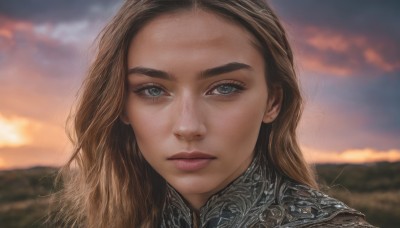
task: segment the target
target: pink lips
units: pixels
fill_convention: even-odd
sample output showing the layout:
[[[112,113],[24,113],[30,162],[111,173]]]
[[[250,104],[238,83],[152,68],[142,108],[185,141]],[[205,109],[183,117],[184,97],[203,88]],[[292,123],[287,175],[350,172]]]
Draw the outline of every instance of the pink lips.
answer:
[[[168,158],[167,160],[172,161],[177,169],[184,171],[196,171],[206,167],[212,160],[216,159],[216,157],[211,155],[199,152],[181,152],[183,153],[178,153]]]

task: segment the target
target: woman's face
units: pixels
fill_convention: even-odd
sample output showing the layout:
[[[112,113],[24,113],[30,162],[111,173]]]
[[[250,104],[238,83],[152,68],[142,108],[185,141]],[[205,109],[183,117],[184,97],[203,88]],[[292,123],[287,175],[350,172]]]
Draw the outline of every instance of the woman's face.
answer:
[[[132,126],[141,152],[150,165],[195,208],[202,206],[210,196],[226,186],[246,170],[253,158],[253,152],[262,122],[272,122],[280,109],[268,95],[265,78],[264,59],[254,45],[255,40],[245,29],[214,14],[199,10],[190,10],[159,16],[144,26],[131,41],[128,57],[129,72],[128,76],[129,90],[123,120]]]

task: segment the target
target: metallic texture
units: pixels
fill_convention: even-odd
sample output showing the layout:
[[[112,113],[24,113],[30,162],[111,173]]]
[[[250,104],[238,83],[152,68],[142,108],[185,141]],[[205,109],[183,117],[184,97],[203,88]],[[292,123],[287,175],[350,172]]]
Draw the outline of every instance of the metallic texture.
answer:
[[[213,228],[252,227],[256,228],[275,227],[375,227],[365,222],[363,214],[349,207],[343,203],[321,192],[283,177],[275,172],[267,172],[253,161],[249,168],[243,174],[224,189],[211,197],[208,201],[200,210],[200,214],[196,215],[187,205],[179,193],[170,186],[168,188],[162,216],[161,228],[190,228],[194,227],[205,228]]]

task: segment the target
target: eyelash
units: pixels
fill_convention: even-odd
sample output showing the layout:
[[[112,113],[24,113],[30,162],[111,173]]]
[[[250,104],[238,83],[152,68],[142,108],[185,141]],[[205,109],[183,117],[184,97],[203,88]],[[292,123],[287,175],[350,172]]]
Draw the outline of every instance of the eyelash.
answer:
[[[221,87],[222,86],[229,86],[234,88],[234,91],[227,94],[215,94],[218,96],[227,96],[234,95],[234,94],[242,92],[244,89],[245,91],[245,85],[242,83],[238,81],[231,80],[229,81],[223,81],[218,83],[211,88],[206,94],[207,95],[212,95],[209,93]]]
[[[238,81],[231,80],[229,81],[225,81],[219,82],[215,85],[212,86],[211,89],[207,90],[206,95],[212,95],[226,97],[231,96],[235,94],[240,93],[244,90],[245,90],[245,84]],[[150,99],[154,102],[155,102],[163,96],[163,95],[168,94],[164,88],[164,87],[154,83],[151,83],[147,84],[141,85],[133,89],[133,92],[145,98]],[[231,87],[235,90],[226,94],[212,94],[213,91],[221,87],[222,86],[229,86]],[[149,90],[153,88],[155,88],[159,90],[161,95],[157,96],[153,96],[148,94]]]
[[[147,98],[145,99],[150,99],[154,102],[155,102],[162,96],[155,96],[147,95],[146,92],[147,91],[148,93],[149,89],[155,88],[161,90],[161,93],[165,94],[166,93],[164,88],[161,86],[157,84],[153,83],[151,83],[147,84],[141,85],[133,89],[133,92],[142,97]]]

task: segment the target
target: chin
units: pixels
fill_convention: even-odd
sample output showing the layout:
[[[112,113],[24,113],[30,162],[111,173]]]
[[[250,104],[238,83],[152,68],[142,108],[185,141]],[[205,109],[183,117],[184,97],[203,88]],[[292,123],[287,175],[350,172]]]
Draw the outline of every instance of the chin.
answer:
[[[181,194],[185,195],[187,194],[191,195],[192,194],[213,194],[218,191],[217,188],[218,190],[219,185],[217,181],[213,180],[212,181],[210,177],[204,177],[200,178],[196,177],[194,178],[188,177],[185,177],[177,179],[167,182],[177,191]]]

